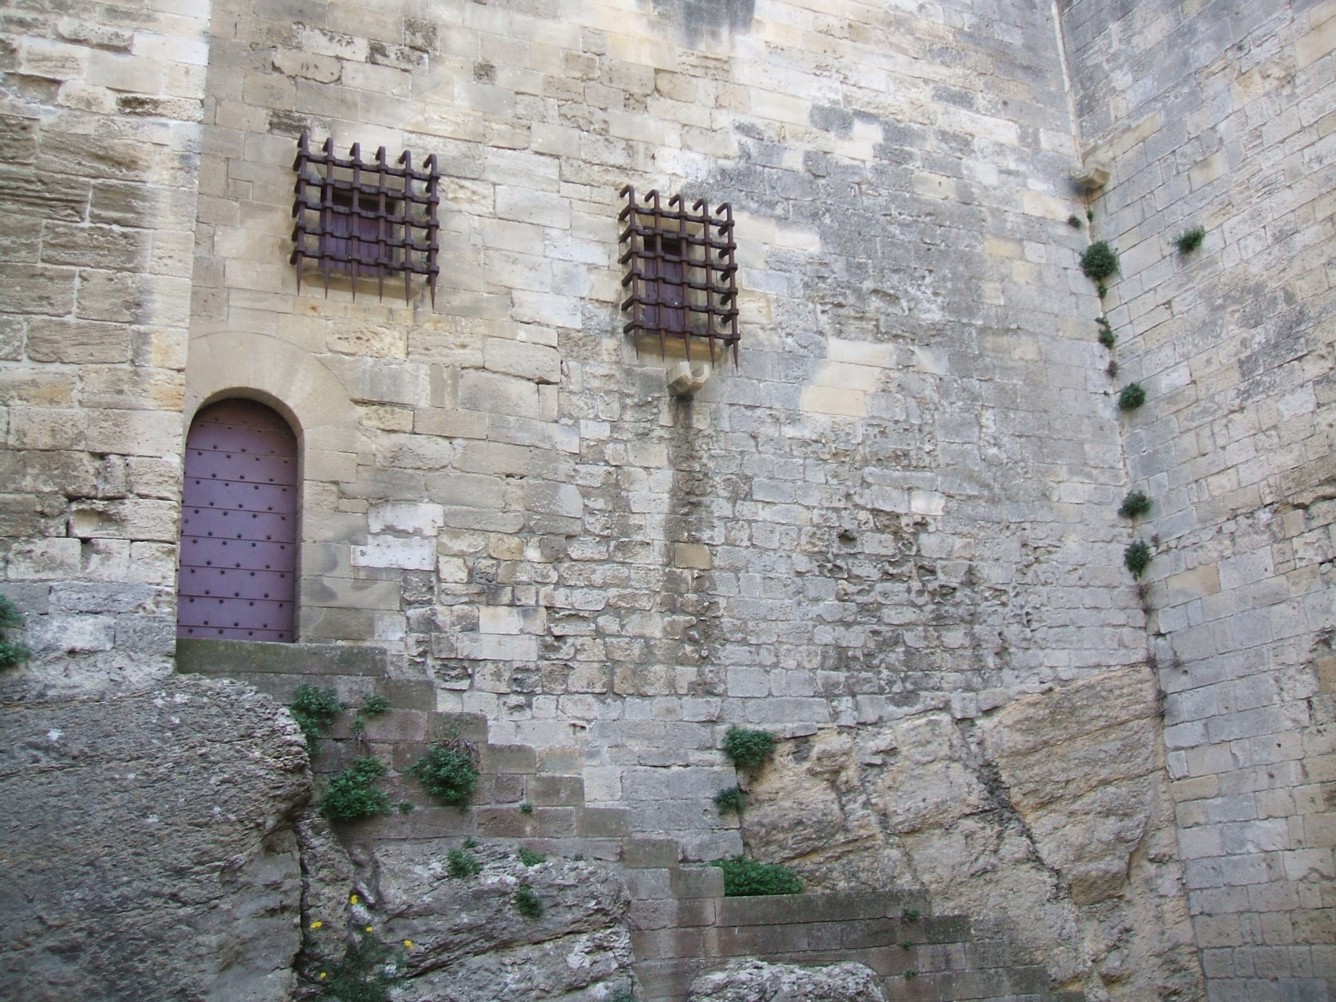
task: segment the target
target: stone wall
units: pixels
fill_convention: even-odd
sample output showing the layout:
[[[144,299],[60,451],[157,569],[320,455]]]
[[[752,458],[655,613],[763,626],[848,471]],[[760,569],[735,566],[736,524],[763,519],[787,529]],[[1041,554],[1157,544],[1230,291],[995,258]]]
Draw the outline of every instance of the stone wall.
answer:
[[[234,392],[279,403],[304,437],[302,638],[377,643],[391,651],[394,674],[434,680],[441,708],[485,713],[496,741],[579,748],[592,801],[634,805],[645,829],[681,836],[698,856],[737,847],[708,804],[727,774],[715,749],[727,723],[758,723],[794,733],[940,710],[966,719],[1015,696],[1144,658],[1143,619],[1120,563],[1123,530],[1106,515],[1125,483],[1113,410],[1086,327],[1096,299],[1074,265],[1083,239],[1065,220],[1082,206],[1067,182],[1075,153],[1056,37],[1046,14],[1007,2],[989,19],[961,10],[873,14],[860,4],[821,14],[797,5],[720,6],[717,18],[629,3],[507,6],[457,2],[424,16],[331,3],[322,19],[269,16],[233,2],[215,6],[187,407]],[[692,402],[667,394],[662,360],[637,353],[621,334],[617,191],[626,183],[730,202],[737,216],[743,337],[739,366],[722,364]],[[295,143],[302,128],[321,141],[438,156],[445,175],[441,222],[445,269],[432,302],[420,284],[408,300],[298,277],[288,265]]]
[[[59,15],[46,3],[17,2],[0,12],[0,136],[6,153],[0,171],[0,225],[4,230],[0,325],[0,555],[4,592],[26,614],[31,663],[5,676],[7,688],[68,691],[160,676],[169,670],[173,651],[175,563],[180,491],[181,415],[207,43],[208,4],[141,6],[86,3]]]
[[[1336,838],[1332,651],[1332,367],[1336,160],[1336,3],[1142,3],[1122,14],[1088,1],[1060,4],[1085,155],[1112,170],[1108,188],[1093,201],[1095,235],[1116,244],[1123,268],[1107,299],[1121,376],[1145,385],[1149,401],[1124,424],[1131,484],[1146,491],[1155,506],[1133,533],[1154,546],[1144,599],[1165,702],[1165,739],[1190,903],[1212,999],[1326,998],[1336,972],[1333,884]],[[1201,249],[1179,254],[1173,239],[1195,225],[1206,229]]]
[[[74,690],[161,676],[171,657],[183,426],[202,405],[234,395],[266,401],[292,423],[302,447],[299,639],[383,650],[387,690],[413,694],[416,710],[482,715],[494,744],[526,746],[580,774],[587,810],[627,810],[638,835],[667,839],[693,861],[738,851],[744,833],[710,803],[736,777],[717,750],[730,723],[766,726],[802,747],[863,748],[839,769],[866,780],[886,734],[906,757],[847,831],[867,830],[879,880],[909,879],[961,908],[987,907],[1057,955],[1060,980],[1098,997],[1196,985],[1183,951],[1180,874],[1163,843],[1171,799],[1198,948],[1219,999],[1319,993],[1332,976],[1332,652],[1330,439],[1333,2],[1140,4],[1121,16],[1089,0],[1040,9],[1023,0],[878,9],[856,2],[449,0],[432,6],[286,3],[84,5],[65,15],[24,0],[0,13],[6,290],[0,291],[5,483],[0,489],[4,590],[27,615],[33,663],[4,676],[7,691]],[[623,336],[618,191],[624,184],[730,203],[737,217],[742,346],[689,400],[667,391],[664,360]],[[299,274],[289,263],[296,142],[300,134],[440,162],[442,274],[433,294]],[[1154,733],[1163,708],[1162,739],[1103,775],[1126,792],[1111,829],[1092,790],[1046,772],[1024,729]],[[1102,303],[1077,263],[1091,237],[1117,245],[1123,269]],[[1155,553],[1141,588],[1122,567],[1123,547],[1140,536]],[[1132,487],[1152,497],[1151,516],[1130,526],[1115,511]],[[1146,407],[1120,418],[1116,391],[1134,379],[1149,391]],[[1079,161],[1111,171],[1089,198],[1070,179]],[[1207,229],[1203,249],[1179,256],[1170,241],[1195,223]],[[1101,312],[1119,339],[1111,354],[1094,340]],[[788,852],[758,824],[753,848]],[[1147,629],[1160,693],[1146,685]]]

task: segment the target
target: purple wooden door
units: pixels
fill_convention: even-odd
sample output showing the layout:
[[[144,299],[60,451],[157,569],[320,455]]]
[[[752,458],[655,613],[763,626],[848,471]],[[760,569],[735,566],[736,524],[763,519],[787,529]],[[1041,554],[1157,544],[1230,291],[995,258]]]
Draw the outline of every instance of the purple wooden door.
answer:
[[[297,441],[286,421],[272,409],[250,400],[231,399],[208,406],[197,414],[188,433],[184,472],[183,511],[178,592],[178,637],[219,638],[291,642],[294,638],[298,484]]]

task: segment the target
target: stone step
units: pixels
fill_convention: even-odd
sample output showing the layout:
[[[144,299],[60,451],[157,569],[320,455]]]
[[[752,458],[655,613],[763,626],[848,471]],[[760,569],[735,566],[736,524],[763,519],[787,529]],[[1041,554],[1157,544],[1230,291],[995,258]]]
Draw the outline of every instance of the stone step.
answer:
[[[1079,1002],[1082,993],[1050,993],[1048,971],[1017,956],[1005,936],[990,933],[977,939],[968,916],[930,914],[928,897],[917,891],[823,893],[758,897],[723,897],[721,872],[715,867],[672,865],[626,871],[632,895],[632,942],[645,998],[657,1002],[682,1002],[693,977],[746,957],[810,967],[854,960],[876,971],[888,1000],[916,1002],[1041,1002]],[[650,845],[645,855],[668,856],[667,847]]]
[[[676,839],[635,834],[633,809],[586,806],[580,749],[487,743],[488,721],[480,714],[438,713],[430,682],[387,679],[385,651],[373,647],[183,640],[178,643],[179,671],[242,680],[288,704],[302,683],[332,687],[352,709],[340,714],[317,746],[316,772],[329,776],[363,755],[374,755],[391,768],[381,784],[395,809],[391,814],[339,826],[346,838],[365,843],[412,840],[426,856],[446,853],[468,839],[510,839],[543,853],[620,862],[631,897],[632,942],[645,1000],[682,1002],[694,977],[743,956],[807,966],[857,960],[876,970],[890,1002],[1084,1002],[1081,992],[1050,993],[1047,971],[1017,955],[1005,935],[975,932],[967,916],[931,914],[929,898],[917,891],[823,893],[752,898],[723,897],[722,870],[701,864],[683,864],[683,847]],[[449,736],[469,741],[478,749],[479,783],[471,804],[462,808],[435,804],[406,770],[435,743]],[[372,693],[390,701],[388,713],[359,719],[356,708]]]
[[[339,644],[281,643],[215,639],[178,638],[176,646],[176,665],[179,672],[234,678],[244,676],[268,674],[315,676],[330,678],[341,676],[385,676],[387,661],[385,649],[372,645],[359,646]]]

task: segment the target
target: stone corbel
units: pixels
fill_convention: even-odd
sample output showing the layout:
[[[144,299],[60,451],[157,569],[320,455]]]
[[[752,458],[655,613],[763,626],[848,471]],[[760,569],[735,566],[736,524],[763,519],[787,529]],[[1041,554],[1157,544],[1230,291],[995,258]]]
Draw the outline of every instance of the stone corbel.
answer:
[[[711,369],[709,365],[702,363],[694,366],[686,361],[680,361],[666,372],[667,387],[674,396],[680,399],[691,399],[707,382],[711,374]]]

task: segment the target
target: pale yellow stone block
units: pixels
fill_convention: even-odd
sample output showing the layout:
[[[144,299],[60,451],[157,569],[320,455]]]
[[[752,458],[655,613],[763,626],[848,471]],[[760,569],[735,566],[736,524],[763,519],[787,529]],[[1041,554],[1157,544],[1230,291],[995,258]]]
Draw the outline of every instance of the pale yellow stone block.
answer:
[[[145,94],[159,94],[162,89],[162,64],[145,59],[138,58],[129,54],[94,50],[88,56],[87,81],[90,85],[104,87],[118,91]]]
[[[935,491],[914,489],[910,491],[910,509],[912,513],[930,516],[939,516],[944,513],[946,500],[945,495]]]
[[[801,406],[804,412],[857,417],[865,417],[867,413],[866,391],[826,386],[808,386],[801,393]]]
[[[975,139],[982,137],[1003,145],[1015,146],[1019,144],[1019,131],[1016,123],[950,105],[942,104],[939,110],[939,126],[970,136]]]
[[[983,253],[988,254],[995,258],[1021,259],[1025,253],[1025,247],[1022,247],[1021,240],[1014,240],[1007,236],[984,236],[983,241]]]
[[[1161,128],[1163,124],[1163,113],[1158,111],[1143,119],[1124,132],[1118,137],[1115,147],[1110,151],[1112,159],[1116,161],[1117,157],[1143,142]],[[1088,160],[1093,158],[1088,155]]]
[[[288,50],[278,50],[273,57],[272,63],[275,70],[288,76],[299,76],[325,83],[331,83],[338,80],[341,70],[341,61],[333,57]]]
[[[1218,564],[1210,564],[1188,570],[1168,578],[1165,583],[1168,594],[1168,601],[1177,604],[1219,593],[1221,588]]]
[[[751,110],[755,116],[804,126],[808,124],[810,103],[807,99],[788,95],[762,91],[758,92],[754,91],[751,98]]]
[[[820,365],[813,380],[816,385],[843,388],[864,391],[871,391],[877,388],[883,370],[878,367],[842,362],[825,362]]]
[[[1312,21],[1314,28],[1296,40],[1295,49],[1296,69],[1303,69],[1324,56],[1336,49],[1336,13],[1328,12],[1326,19],[1319,22],[1316,12]]]
[[[820,234],[815,231],[793,226],[778,227],[772,242],[777,246],[788,249],[812,253],[818,253],[821,248]]]
[[[830,361],[852,363],[862,366],[871,366],[883,368],[895,368],[895,347],[889,344],[857,341],[837,338],[830,338],[827,343],[827,354]]]
[[[1227,163],[1223,152],[1218,152],[1200,161],[1189,170],[1189,176],[1191,187],[1195,190],[1208,184],[1222,176],[1227,168]]]
[[[1066,219],[1071,213],[1071,200],[1037,192],[1025,191],[1022,197],[1024,210],[1026,214],[1052,219]]]
[[[360,408],[363,422],[366,426],[386,431],[403,432],[411,432],[413,428],[413,412],[411,408],[390,406],[365,406]]]
[[[707,570],[712,569],[712,558],[708,547],[704,544],[692,543],[676,543],[674,547],[673,566],[681,568]]]
[[[957,199],[955,179],[916,170],[912,180],[912,185],[916,195],[943,200],[953,201]]]
[[[85,76],[88,48],[40,38],[27,38],[22,40],[19,50],[19,69],[22,74],[52,80],[66,80],[79,79]]]

